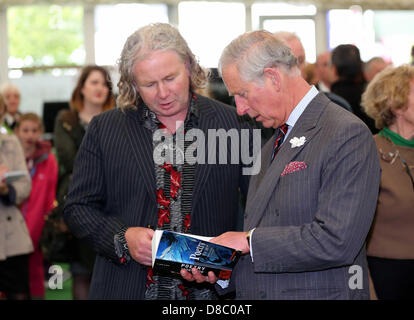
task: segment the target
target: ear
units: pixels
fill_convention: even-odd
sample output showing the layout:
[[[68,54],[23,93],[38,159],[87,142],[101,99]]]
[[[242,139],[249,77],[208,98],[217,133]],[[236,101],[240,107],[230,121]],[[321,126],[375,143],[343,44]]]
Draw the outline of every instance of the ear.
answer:
[[[264,78],[270,80],[271,84],[275,87],[277,91],[279,91],[281,87],[281,83],[282,79],[281,76],[280,71],[275,68],[265,68],[264,71]]]

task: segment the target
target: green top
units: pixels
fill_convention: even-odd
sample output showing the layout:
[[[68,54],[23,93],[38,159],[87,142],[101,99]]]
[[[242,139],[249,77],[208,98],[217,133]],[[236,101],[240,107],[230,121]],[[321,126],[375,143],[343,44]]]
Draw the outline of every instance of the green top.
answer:
[[[402,137],[398,134],[392,131],[387,127],[384,127],[379,133],[380,136],[391,139],[392,142],[396,145],[401,146],[414,148],[414,139],[410,140],[407,140]]]

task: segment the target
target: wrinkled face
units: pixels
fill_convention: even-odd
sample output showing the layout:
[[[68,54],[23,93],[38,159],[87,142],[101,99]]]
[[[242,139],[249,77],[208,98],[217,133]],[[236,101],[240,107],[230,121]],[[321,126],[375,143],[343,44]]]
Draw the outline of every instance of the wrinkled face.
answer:
[[[5,100],[7,107],[7,112],[8,112],[13,115],[17,112],[19,107],[20,101],[20,94],[17,90],[13,89],[8,89],[4,92],[3,96]]]
[[[42,133],[39,122],[31,120],[25,120],[20,123],[20,127],[16,130],[16,134],[20,140],[24,149],[31,148],[29,147],[34,147],[36,143],[40,138]]]
[[[280,78],[276,75],[269,73],[272,71],[265,71],[263,79],[263,83],[255,82],[249,82],[243,81],[240,77],[235,64],[231,64],[223,69],[223,79],[230,94],[234,96],[238,114],[243,115],[247,114],[252,118],[262,123],[264,127],[271,127],[276,128],[287,121],[289,114],[286,108],[280,89]],[[279,76],[282,76],[280,72]]]
[[[93,70],[88,76],[81,90],[82,96],[83,94],[85,104],[104,105],[109,93],[109,88],[108,88],[103,74],[97,70]]]
[[[181,59],[176,52],[171,50],[163,51],[158,50],[150,53],[144,58],[135,63],[133,68],[133,72],[137,88],[142,99],[150,110],[154,111],[160,121],[166,118],[170,119],[183,120],[186,115],[189,103],[190,77],[190,73],[185,63]]]

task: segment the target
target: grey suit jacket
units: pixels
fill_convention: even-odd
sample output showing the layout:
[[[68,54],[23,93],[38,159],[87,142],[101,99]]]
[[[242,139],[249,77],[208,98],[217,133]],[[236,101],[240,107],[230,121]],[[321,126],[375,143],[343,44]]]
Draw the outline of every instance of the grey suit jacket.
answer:
[[[115,252],[113,238],[122,226],[157,226],[157,213],[156,186],[153,156],[152,132],[143,125],[142,115],[137,111],[129,110],[124,113],[118,108],[94,117],[89,126],[80,148],[75,163],[71,185],[65,204],[64,214],[65,220],[73,233],[88,244],[98,253],[94,269],[90,293],[91,299],[143,299],[146,288],[147,268],[133,261],[127,266],[119,265]],[[238,222],[239,188],[247,193],[249,176],[242,176],[242,163],[233,164],[197,164],[195,170],[195,178],[192,202],[191,233],[209,236],[216,236],[228,230],[235,230]],[[240,129],[246,126],[237,115],[235,109],[218,102],[201,96],[197,96],[198,116],[198,127],[207,135],[208,129],[221,128],[227,131],[233,128]],[[227,158],[230,159],[231,148],[227,148]],[[206,154],[213,153],[218,150],[206,150]],[[219,155],[217,151],[217,163]]]
[[[262,149],[262,162],[260,174],[251,178],[245,214],[244,230],[255,228],[252,239],[253,264],[250,255],[243,256],[233,274],[238,299],[369,299],[369,294],[365,245],[365,239],[373,219],[377,199],[380,176],[380,168],[374,141],[368,128],[357,117],[333,103],[324,94],[318,94],[307,107],[296,123],[273,162],[269,165],[274,139],[270,140]],[[306,163],[305,169],[281,175],[286,166],[295,161]],[[303,146],[293,148],[289,140],[303,136],[307,139]]]

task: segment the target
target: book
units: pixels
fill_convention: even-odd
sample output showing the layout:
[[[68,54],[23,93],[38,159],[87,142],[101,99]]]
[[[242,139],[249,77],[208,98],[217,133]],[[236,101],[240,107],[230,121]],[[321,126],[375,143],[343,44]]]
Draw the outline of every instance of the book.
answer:
[[[219,280],[226,280],[230,279],[231,273],[241,254],[238,250],[210,242],[211,238],[189,234],[185,234],[164,230],[155,230],[152,242],[152,265],[154,273],[158,273],[170,275],[178,275],[181,269],[185,269],[189,272],[195,266],[203,275],[207,275],[209,271],[213,271]]]
[[[0,180],[2,180],[4,179],[7,184],[9,184],[18,179],[24,176],[28,175],[28,172],[23,170],[17,170],[15,171],[11,171],[4,173]]]

